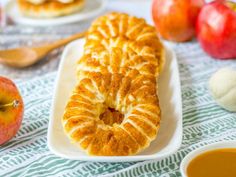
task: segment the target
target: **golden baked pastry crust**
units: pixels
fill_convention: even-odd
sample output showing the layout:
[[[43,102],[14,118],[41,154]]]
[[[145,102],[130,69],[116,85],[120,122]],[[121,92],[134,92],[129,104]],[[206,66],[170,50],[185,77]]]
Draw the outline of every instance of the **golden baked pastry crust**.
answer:
[[[62,3],[58,1],[54,0],[49,0],[41,4],[36,5],[31,3],[26,0],[17,0],[18,6],[22,14],[26,16],[37,18],[51,18],[55,17],[62,16],[74,13],[80,10],[84,7],[85,1],[86,0],[74,0],[73,2],[69,3]]]
[[[144,20],[119,13],[111,13],[96,20],[90,28],[86,38],[83,57],[78,62],[78,82],[66,107],[62,121],[65,132],[72,141],[86,151],[89,155],[112,156],[120,156],[136,154],[147,147],[156,136],[158,132],[160,124],[160,110],[156,86],[157,79],[163,64],[163,48],[157,36],[154,28],[146,24]]]

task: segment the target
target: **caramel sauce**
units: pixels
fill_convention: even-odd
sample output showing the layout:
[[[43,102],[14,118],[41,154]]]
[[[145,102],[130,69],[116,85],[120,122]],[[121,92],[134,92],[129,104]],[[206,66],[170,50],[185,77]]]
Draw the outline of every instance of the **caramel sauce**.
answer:
[[[187,168],[187,176],[190,177],[236,177],[236,148],[227,148],[223,149],[219,149],[205,152],[205,153],[199,155],[192,160],[189,164]]]

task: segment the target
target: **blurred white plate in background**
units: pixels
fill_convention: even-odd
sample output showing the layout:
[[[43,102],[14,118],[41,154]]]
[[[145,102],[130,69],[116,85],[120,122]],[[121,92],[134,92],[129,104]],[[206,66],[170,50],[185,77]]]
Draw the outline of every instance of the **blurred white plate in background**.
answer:
[[[76,13],[70,15],[58,17],[56,18],[49,18],[41,19],[26,17],[21,14],[18,8],[16,0],[11,0],[6,6],[6,12],[7,14],[15,23],[20,24],[34,26],[49,26],[60,25],[64,24],[73,23],[87,19],[94,17],[98,15],[105,9],[107,2],[107,0],[86,0],[86,3],[84,8],[80,11]]]

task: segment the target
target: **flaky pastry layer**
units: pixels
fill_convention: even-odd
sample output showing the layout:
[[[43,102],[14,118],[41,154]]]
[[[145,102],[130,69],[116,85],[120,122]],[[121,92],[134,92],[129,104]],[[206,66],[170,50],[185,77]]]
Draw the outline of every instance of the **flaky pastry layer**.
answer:
[[[94,21],[88,32],[84,49],[84,54],[78,62],[77,85],[68,101],[62,121],[65,132],[72,142],[78,145],[90,155],[109,156],[120,156],[136,154],[142,150],[149,146],[150,142],[156,138],[160,125],[160,118],[161,114],[157,92],[157,79],[163,66],[164,61],[163,52],[163,47],[158,38],[154,27],[147,24],[145,20],[120,13],[112,13],[101,17]]]

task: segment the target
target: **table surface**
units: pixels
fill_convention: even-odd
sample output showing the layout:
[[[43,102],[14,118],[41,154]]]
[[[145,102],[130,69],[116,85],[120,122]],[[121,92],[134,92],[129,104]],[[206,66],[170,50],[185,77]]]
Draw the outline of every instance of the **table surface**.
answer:
[[[4,145],[0,147],[0,176],[26,176],[30,177],[35,176],[92,176],[143,176],[176,177],[181,176],[179,170],[179,165],[186,154],[199,147],[208,144],[225,140],[236,140],[236,113],[230,113],[218,106],[212,98],[208,90],[208,81],[210,76],[218,69],[225,66],[236,67],[235,60],[220,61],[212,59],[203,52],[196,40],[184,43],[170,43],[177,55],[181,82],[183,113],[183,138],[181,147],[177,152],[170,156],[161,160],[156,160],[141,162],[113,163],[96,163],[77,161],[73,161],[60,158],[51,153],[47,146],[47,138],[48,118],[50,114],[51,105],[56,74],[61,55],[63,49],[56,50],[40,62],[28,68],[22,69],[15,69],[0,65],[0,75],[5,75],[15,81],[23,97],[25,105],[25,110],[24,117],[21,128],[16,137]],[[92,21],[87,21],[76,24],[56,27],[35,28],[24,26],[10,26],[0,29],[0,49],[12,48],[24,45],[34,45],[56,40],[87,29]],[[150,23],[152,23],[150,11],[151,0],[110,0],[106,12],[113,11],[121,11],[144,18]]]
[[[86,21],[77,23],[63,26],[51,27],[40,27],[36,28],[27,26],[9,26],[5,28],[0,28],[0,50],[2,49],[13,48],[21,46],[25,46],[38,45],[66,37],[72,34],[80,32],[86,30],[90,25],[92,20],[88,20]],[[1,65],[0,66],[0,75],[4,75],[9,77],[13,79],[25,79],[32,78],[37,75],[40,75],[44,73],[48,73],[57,70],[63,48],[54,51],[43,60],[36,64],[23,70],[19,70]],[[134,15],[145,18],[152,24],[150,9],[151,1],[149,0],[141,1],[143,0],[129,0],[128,2],[124,0],[110,0],[104,14],[111,11],[116,11],[127,12]]]

